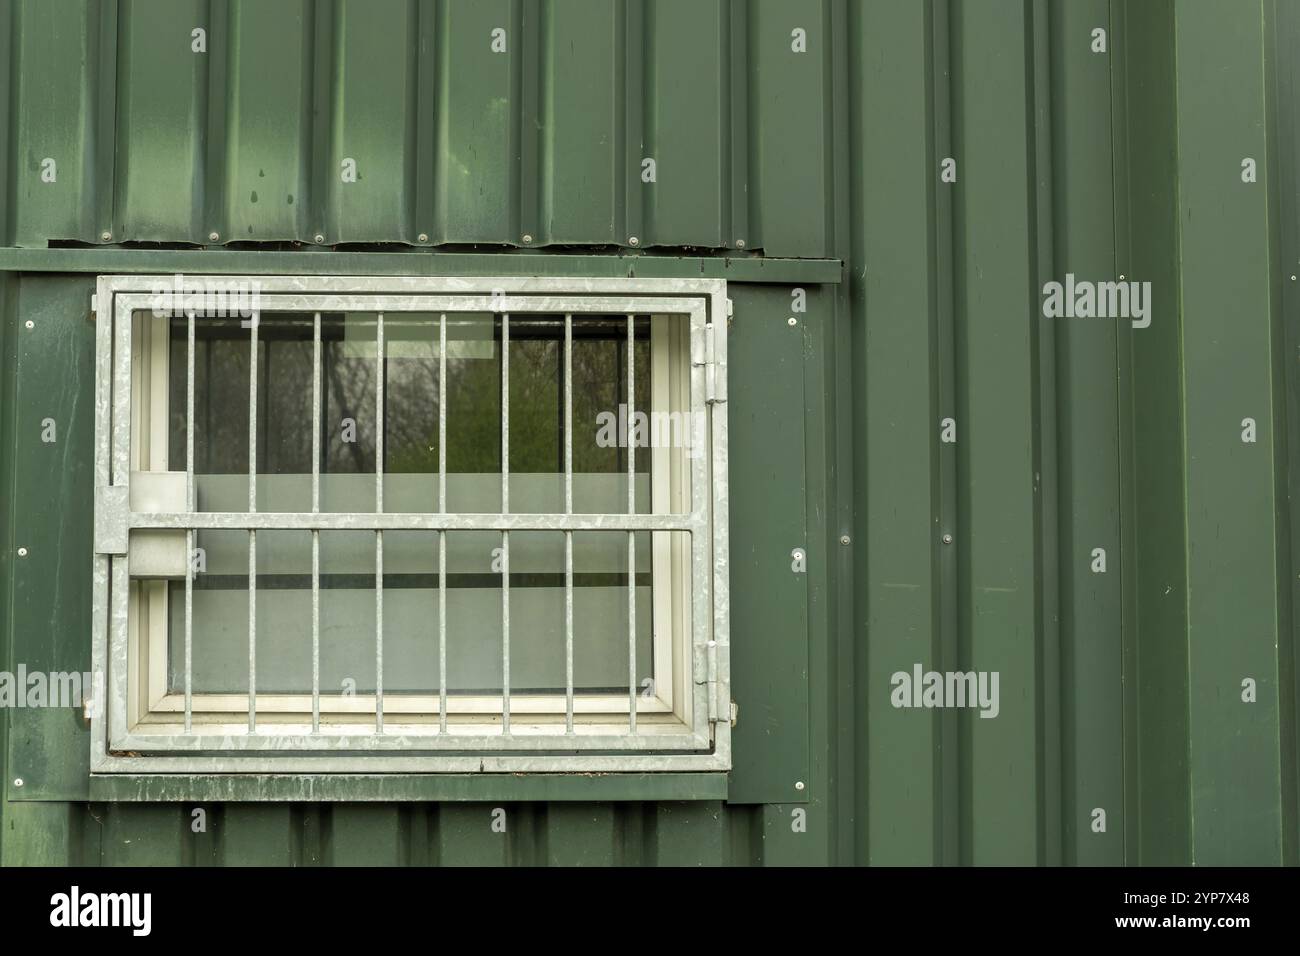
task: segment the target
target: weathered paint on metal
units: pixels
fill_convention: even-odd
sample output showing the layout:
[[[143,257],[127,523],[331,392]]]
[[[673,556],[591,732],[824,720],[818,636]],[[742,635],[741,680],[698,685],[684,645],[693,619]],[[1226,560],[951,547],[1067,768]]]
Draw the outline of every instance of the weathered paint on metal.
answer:
[[[1300,15],[1290,3],[1227,4],[1203,0],[717,0],[334,2],[0,0],[0,235],[1,661],[84,667],[89,640],[91,290],[95,274],[169,271],[280,274],[696,276],[726,278],[737,307],[730,334],[733,681],[739,712],[728,804],[709,788],[612,794],[572,804],[524,779],[498,793],[513,822],[502,839],[474,792],[360,806],[376,793],[343,778],[287,804],[211,802],[207,832],[191,832],[191,804],[118,802],[88,789],[81,717],[0,709],[0,862],[781,863],[1295,863],[1300,861],[1294,601],[1300,594],[1300,544],[1290,505],[1300,471],[1298,345]],[[893,708],[888,676],[914,665],[1001,671],[1001,715]],[[1041,318],[1041,285],[1065,275],[1153,282],[1152,324]],[[42,446],[30,422],[48,414],[68,423],[69,445]],[[807,579],[791,575],[787,537],[803,530]],[[59,189],[40,183],[41,160],[58,154]],[[190,52],[190,30],[207,23],[207,55]],[[809,313],[791,311],[795,286],[809,290]],[[491,53],[489,32],[507,30],[507,53]],[[342,159],[357,160],[358,182],[341,182]],[[939,440],[940,420],[952,417],[958,441]],[[1257,161],[1257,183],[1241,181],[1242,159]],[[641,182],[643,158],[656,159],[655,183]],[[946,157],[956,160],[956,183],[939,178]],[[784,457],[762,442],[766,422]]]

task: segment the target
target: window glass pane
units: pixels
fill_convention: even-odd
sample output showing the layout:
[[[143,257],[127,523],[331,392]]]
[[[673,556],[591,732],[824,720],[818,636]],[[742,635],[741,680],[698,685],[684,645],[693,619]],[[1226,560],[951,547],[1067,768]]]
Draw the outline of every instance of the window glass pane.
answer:
[[[319,427],[321,510],[364,513],[375,509],[377,388],[383,383],[385,512],[438,510],[439,314],[385,314],[385,361],[377,362],[376,314],[321,314],[321,420],[312,424],[313,313],[264,313],[258,327],[257,510],[310,511],[313,428]],[[683,428],[689,372],[683,316],[637,316],[634,323],[634,406],[627,407],[627,316],[577,314],[572,319],[573,507],[577,513],[626,512],[629,443],[635,442],[636,511],[667,510],[689,511]],[[501,509],[502,316],[460,313],[447,315],[447,509],[454,513],[494,513]],[[509,317],[510,512],[564,511],[564,314],[520,314]],[[195,471],[200,510],[247,511],[250,331],[237,320],[200,319],[195,325]],[[375,532],[320,532],[320,686],[327,709],[375,691]],[[447,533],[447,681],[451,695],[500,697],[502,677],[502,536],[498,531]],[[511,694],[563,694],[565,687],[564,533],[515,531],[510,536]],[[574,668],[577,694],[626,695],[628,688],[628,536],[626,532],[574,532]],[[384,682],[386,695],[436,695],[438,688],[438,534],[427,531],[385,532]],[[261,531],[258,536],[258,694],[309,695],[311,690],[311,533],[304,531]],[[248,532],[196,532],[207,563],[194,579],[194,691],[199,694],[248,692]],[[636,686],[675,679],[667,651],[673,630],[690,626],[680,613],[690,585],[673,576],[689,558],[688,535],[636,532],[634,581]],[[173,471],[185,468],[185,318],[170,320],[168,391],[168,464]],[[184,581],[165,584],[169,688],[184,691]],[[652,328],[657,349],[673,345],[662,330],[676,323],[679,366],[653,365]]]

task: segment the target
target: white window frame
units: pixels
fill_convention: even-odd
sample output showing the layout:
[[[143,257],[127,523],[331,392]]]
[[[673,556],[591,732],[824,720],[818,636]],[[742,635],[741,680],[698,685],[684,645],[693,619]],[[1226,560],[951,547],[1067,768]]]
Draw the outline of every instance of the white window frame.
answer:
[[[729,303],[720,280],[209,276],[211,282],[256,282],[267,311],[652,314],[652,410],[662,407],[672,387],[689,396],[689,409],[707,414],[708,450],[689,463],[694,500],[675,515],[563,515],[349,514],[205,516],[159,502],[158,473],[166,473],[167,347],[149,341],[170,319],[143,320],[154,328],[132,331],[135,313],[152,310],[155,289],[170,287],[172,276],[100,277],[97,294],[96,525],[94,667],[108,676],[106,700],[92,720],[92,772],[292,772],[725,770],[730,768],[729,644],[727,626],[725,345]],[[319,725],[308,735],[276,722],[276,714],[302,713],[301,695],[255,695],[247,727],[216,715],[249,705],[248,695],[192,695],[183,726],[168,714],[186,709],[176,693],[166,694],[166,655],[147,651],[165,641],[166,585],[138,588],[130,569],[193,527],[291,527],[321,529],[348,527],[352,517],[376,532],[382,561],[382,530],[481,528],[500,529],[650,531],[656,622],[676,614],[672,628],[655,627],[656,697],[636,695],[565,695],[447,697],[447,717],[474,715],[470,720],[438,720],[438,697],[385,697],[378,726],[365,726],[359,718],[375,719],[374,694],[343,701],[319,695]],[[675,364],[666,340],[666,315],[689,315],[689,384],[671,381]],[[655,454],[649,478],[656,501],[680,497],[677,463]],[[404,713],[428,711],[436,715],[432,729],[399,725]],[[689,539],[692,559],[668,553]],[[512,720],[507,728],[500,711],[507,700]],[[679,647],[661,645],[679,634]]]

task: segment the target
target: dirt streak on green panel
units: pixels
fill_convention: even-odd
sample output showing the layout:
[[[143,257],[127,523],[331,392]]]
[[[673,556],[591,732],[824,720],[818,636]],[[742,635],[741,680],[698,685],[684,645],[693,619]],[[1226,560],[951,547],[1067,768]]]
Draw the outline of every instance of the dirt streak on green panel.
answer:
[[[930,19],[926,5],[903,0],[860,7],[851,25],[855,39],[868,54],[857,64],[853,80],[860,97],[854,116],[852,142],[863,158],[855,182],[853,300],[859,319],[857,326],[859,450],[857,466],[859,614],[854,626],[863,650],[856,676],[860,699],[867,704],[865,747],[858,769],[870,810],[863,829],[867,859],[876,864],[926,864],[938,861],[936,822],[938,724],[933,714],[890,705],[890,675],[935,658],[934,477],[939,422],[933,384],[935,298],[932,247],[932,221],[928,215],[939,170],[931,148]],[[895,129],[896,139],[875,136],[877,129]],[[869,43],[877,36],[890,36],[890,43]]]
[[[93,278],[52,276],[25,277],[20,287],[16,367],[17,394],[13,405],[14,495],[15,511],[11,517],[15,547],[27,550],[12,563],[12,673],[23,667],[29,675],[84,674],[90,671],[91,508],[69,504],[89,502],[93,496],[92,449],[94,428],[94,326],[88,309]],[[9,713],[9,773],[0,783],[11,799],[73,799],[86,797],[89,737],[79,699],[52,706],[55,681],[49,680],[46,706],[15,708]],[[58,681],[60,692],[72,694],[76,688]]]
[[[1040,491],[1034,439],[1037,407],[1033,324],[1037,307],[1034,268],[1032,181],[1029,154],[1034,147],[1026,113],[1026,21],[1023,3],[956,3],[953,16],[955,109],[963,118],[956,143],[960,189],[957,214],[959,303],[958,356],[962,371],[956,420],[962,511],[955,544],[960,549],[963,640],[958,668],[999,677],[999,711],[967,708],[961,712],[964,786],[963,859],[977,864],[1034,863],[1038,858],[1038,822],[1043,810],[1039,797],[1037,735],[1043,693],[1038,681],[1036,523]]]
[[[518,242],[511,224],[518,183],[511,176],[516,164],[517,131],[513,116],[511,60],[518,55],[523,37],[504,35],[505,52],[493,52],[493,30],[506,29],[512,20],[509,0],[486,0],[471,4],[450,3],[445,6],[444,28],[439,45],[440,74],[438,183],[437,188],[438,233],[443,240],[459,242],[498,241]]]
[[[410,41],[416,29],[415,6],[408,0],[382,0],[363,5],[338,3],[332,57],[331,121],[325,236],[330,242],[415,241],[407,215],[414,205],[416,150],[416,44]],[[254,192],[234,199],[252,205],[267,202],[283,206],[292,204],[285,195]]]
[[[224,224],[210,224],[221,240],[260,241],[305,238],[301,216],[324,198],[310,196],[311,166],[315,159],[311,152],[313,36],[314,17],[328,17],[330,5],[317,5],[298,0],[270,4],[231,0],[228,28],[229,59],[224,196]],[[315,51],[317,55],[329,56],[329,49]],[[252,193],[258,193],[259,202],[251,202]]]
[[[720,117],[728,115],[723,93],[720,51],[723,46],[721,0],[655,0],[647,6],[647,32],[645,136],[645,156],[634,158],[639,168],[647,158],[655,161],[655,182],[641,184],[646,196],[646,219],[644,229],[650,244],[716,246],[729,244],[719,231],[724,215],[726,173]]]
[[[208,70],[208,54],[193,51],[192,29],[207,30],[206,5],[198,0],[128,0],[120,6],[120,51],[118,63],[118,108],[116,136],[119,163],[115,206],[123,218],[113,230],[140,239],[183,240],[203,229],[203,102],[200,98]]]
[[[616,128],[619,106],[615,76],[620,67],[619,54],[621,39],[615,5],[603,0],[545,0],[542,6],[543,27],[540,177],[541,226],[537,242],[619,242],[616,211],[622,195],[621,144],[610,132]]]
[[[99,135],[96,87],[98,81],[100,18],[111,4],[88,4],[80,0],[21,0],[17,5],[14,37],[17,104],[14,135],[15,162],[11,174],[14,178],[16,229],[19,245],[43,245],[45,236],[97,241],[96,216],[100,188],[113,174],[96,163]]]
[[[1057,322],[1057,368],[1060,391],[1057,420],[1062,509],[1060,546],[1062,658],[1063,858],[1065,863],[1115,865],[1123,863],[1124,823],[1122,800],[1123,717],[1120,585],[1123,570],[1120,537],[1117,392],[1115,388],[1117,345],[1116,320],[1041,320]],[[1095,198],[1112,194],[1109,57],[1092,51],[1092,30],[1100,23],[1110,32],[1107,0],[1088,0],[1082,3],[1053,1],[1052,153],[1065,160],[1054,167],[1055,256],[1052,280],[1063,281],[1068,272],[1091,282],[1116,280],[1113,209]],[[1094,809],[1105,811],[1105,832],[1094,829]]]
[[[1261,17],[1212,3],[1200,2],[1175,7],[1177,114],[1180,163],[1178,219],[1182,232],[1182,353],[1186,378],[1187,529],[1197,547],[1188,550],[1188,649],[1190,772],[1193,863],[1210,865],[1281,862],[1279,679],[1275,515],[1272,328],[1275,304],[1271,299],[1264,88],[1260,65],[1264,40]],[[1243,183],[1243,158],[1256,161],[1258,182]],[[1245,681],[1255,683],[1254,702],[1243,702]],[[1211,56],[1224,65],[1210,72],[1203,67]]]

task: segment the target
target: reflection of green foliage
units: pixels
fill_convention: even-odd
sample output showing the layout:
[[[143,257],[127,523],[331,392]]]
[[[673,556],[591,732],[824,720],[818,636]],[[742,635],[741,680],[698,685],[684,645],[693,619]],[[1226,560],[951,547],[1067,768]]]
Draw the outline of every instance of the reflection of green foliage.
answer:
[[[259,343],[258,467],[262,473],[309,474],[311,467],[312,321],[286,318],[278,325],[264,316]],[[511,319],[510,372],[510,468],[513,473],[555,473],[563,471],[563,330],[540,320]],[[233,323],[208,323],[196,343],[196,470],[203,474],[247,472],[248,372],[248,332]],[[375,359],[353,330],[343,342],[341,315],[323,320],[322,371],[323,450],[322,473],[362,473],[374,471]],[[438,469],[438,367],[433,324],[425,351],[396,350],[385,361],[385,472],[435,474]],[[489,357],[448,357],[447,469],[449,473],[491,473],[501,470],[501,379],[499,324]],[[624,449],[596,447],[596,416],[626,402],[626,340],[621,322],[614,321],[607,336],[575,337],[573,351],[573,468],[578,473],[618,472],[626,468]],[[184,467],[185,333],[183,321],[173,327],[171,350],[171,452],[173,467]],[[650,352],[648,338],[637,338],[635,398],[639,408],[650,398]],[[357,420],[357,442],[342,443],[338,424],[345,416]],[[647,471],[649,455],[637,456],[637,471]]]

